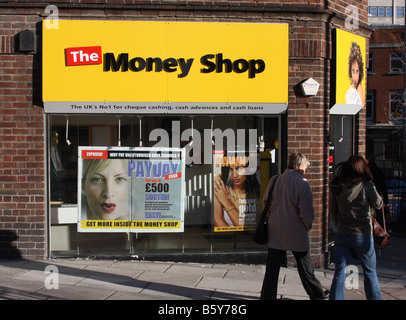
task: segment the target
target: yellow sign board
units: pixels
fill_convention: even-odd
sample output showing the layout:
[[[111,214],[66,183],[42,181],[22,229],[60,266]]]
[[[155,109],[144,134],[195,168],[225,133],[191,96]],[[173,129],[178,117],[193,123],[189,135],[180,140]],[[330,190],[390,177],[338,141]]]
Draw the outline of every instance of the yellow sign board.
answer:
[[[334,114],[356,114],[365,104],[365,95],[366,61],[366,42],[365,38],[339,29],[335,29],[335,33],[336,79],[335,104],[330,112]]]
[[[77,21],[61,20],[58,29],[48,29],[43,25],[43,99],[46,112],[95,113],[150,113],[158,111],[178,113],[203,112],[215,113],[256,111],[274,113],[271,109],[275,106],[277,110],[286,108],[288,100],[288,24],[181,22],[109,21]]]

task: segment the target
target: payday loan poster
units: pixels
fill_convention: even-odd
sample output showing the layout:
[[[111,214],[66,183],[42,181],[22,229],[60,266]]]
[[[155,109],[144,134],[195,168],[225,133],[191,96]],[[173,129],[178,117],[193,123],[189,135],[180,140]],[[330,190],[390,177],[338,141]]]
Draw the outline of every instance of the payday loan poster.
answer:
[[[185,159],[184,150],[179,148],[148,148],[108,147],[79,147],[78,160],[78,201],[79,205],[78,216],[78,232],[184,232],[184,181]]]
[[[250,153],[243,151],[234,151],[214,150],[213,155],[213,178],[214,200],[214,232],[243,231],[254,230],[256,225],[256,218],[259,213],[260,207],[260,192],[259,173],[258,166],[259,156],[256,152]]]

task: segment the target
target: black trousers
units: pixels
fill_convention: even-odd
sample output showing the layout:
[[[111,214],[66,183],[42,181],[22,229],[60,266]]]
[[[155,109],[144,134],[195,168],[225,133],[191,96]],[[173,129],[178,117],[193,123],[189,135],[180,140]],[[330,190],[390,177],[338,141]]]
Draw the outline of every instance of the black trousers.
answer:
[[[292,252],[297,263],[297,266],[301,281],[304,288],[311,300],[320,300],[325,299],[325,292],[319,281],[314,274],[314,270],[312,265],[310,253],[307,251],[305,252]],[[261,300],[276,300],[279,274],[280,268],[286,255],[286,251],[268,248],[268,254],[266,270],[261,293]]]

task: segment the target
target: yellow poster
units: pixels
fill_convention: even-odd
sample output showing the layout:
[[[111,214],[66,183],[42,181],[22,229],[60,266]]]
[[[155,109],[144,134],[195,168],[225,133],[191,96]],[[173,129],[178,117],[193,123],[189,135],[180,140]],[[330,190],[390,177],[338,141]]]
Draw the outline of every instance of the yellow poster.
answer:
[[[43,99],[46,112],[82,112],[147,113],[160,111],[182,113],[195,111],[213,113],[263,111],[272,104],[287,105],[288,99],[288,24],[280,24],[181,22],[123,21],[79,21],[61,20],[58,29],[47,29],[45,23],[43,27]]]
[[[336,29],[336,41],[335,45],[336,59],[336,89],[335,93],[336,97],[335,103],[342,106],[343,109],[347,107],[343,105],[354,106],[357,111],[365,105],[365,95],[366,59],[366,42],[365,38],[342,30]]]

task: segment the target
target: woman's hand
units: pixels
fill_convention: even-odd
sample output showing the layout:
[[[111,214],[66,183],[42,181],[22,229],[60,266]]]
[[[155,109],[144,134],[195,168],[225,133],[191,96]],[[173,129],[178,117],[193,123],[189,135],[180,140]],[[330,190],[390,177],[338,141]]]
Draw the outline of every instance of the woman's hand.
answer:
[[[234,204],[231,200],[231,197],[227,187],[224,183],[220,174],[214,177],[214,191],[215,197],[221,206],[227,213],[234,226],[239,226],[239,213],[238,208],[236,208]],[[223,214],[221,209],[221,216],[224,221]]]
[[[214,192],[215,196],[222,206],[225,208],[232,206],[232,204],[230,200],[230,196],[229,192],[222,179],[221,175],[216,175],[214,179]]]

